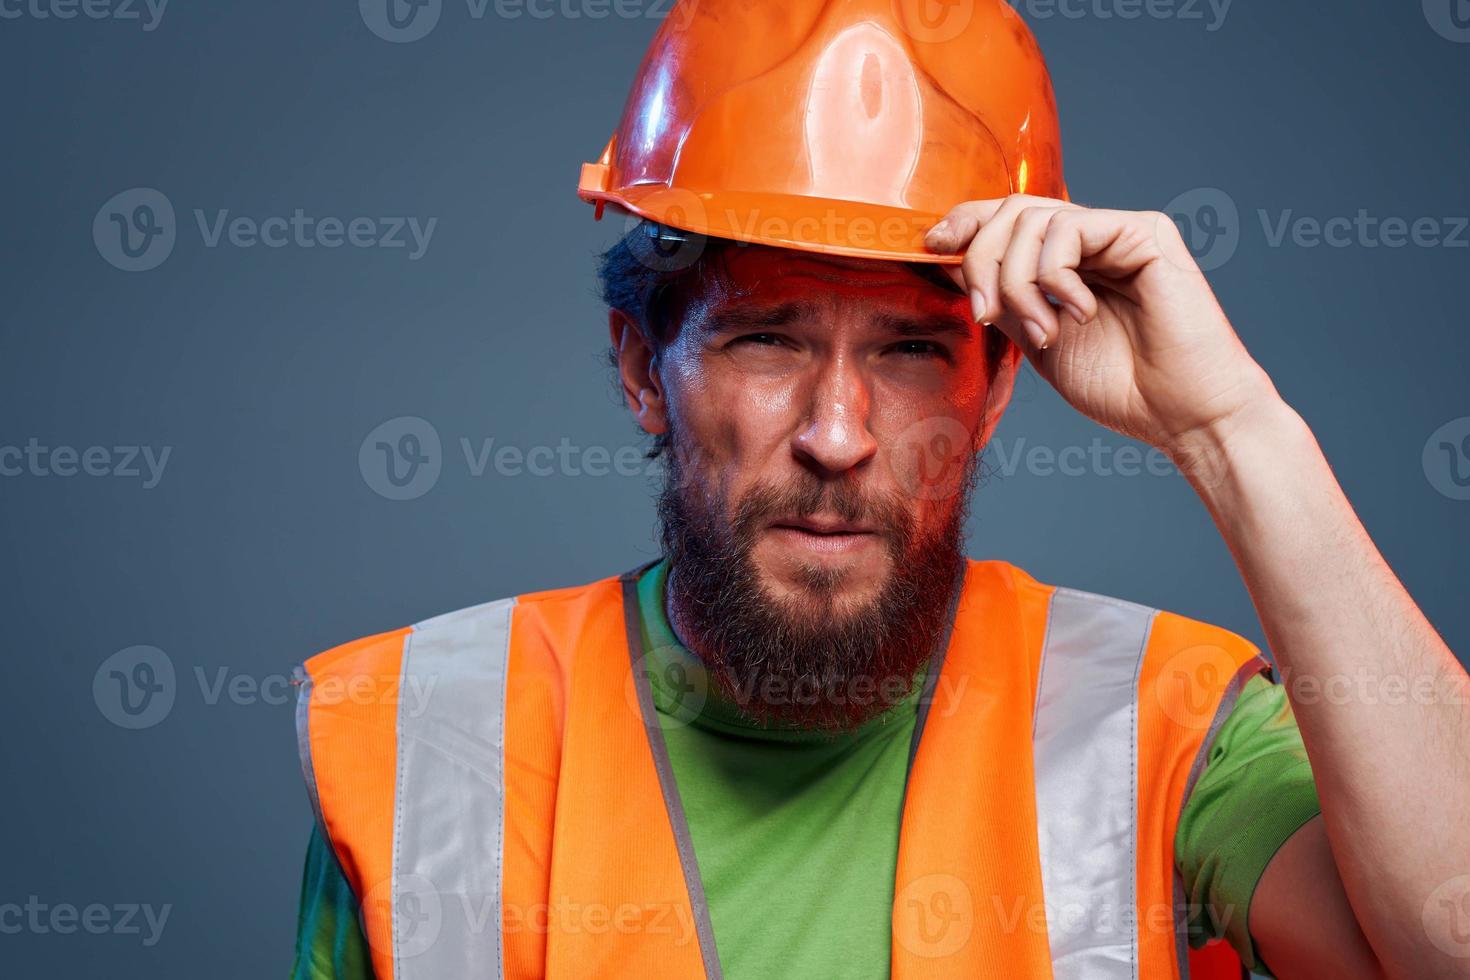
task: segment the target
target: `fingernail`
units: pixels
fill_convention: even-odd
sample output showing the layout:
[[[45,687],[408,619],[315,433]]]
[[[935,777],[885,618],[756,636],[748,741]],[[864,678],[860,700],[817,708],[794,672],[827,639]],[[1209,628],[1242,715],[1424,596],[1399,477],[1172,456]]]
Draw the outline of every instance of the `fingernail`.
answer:
[[[1036,348],[1041,349],[1045,349],[1047,342],[1047,334],[1039,324],[1030,320],[1024,320],[1023,327],[1027,337]]]
[[[987,300],[983,292],[978,289],[970,289],[970,296],[972,311],[972,317],[975,323],[982,323],[988,308]]]
[[[948,235],[950,226],[947,220],[941,220],[929,230],[926,237],[944,237]]]
[[[1086,318],[1078,307],[1069,303],[1064,305],[1064,309],[1073,320],[1080,324],[1086,322]]]

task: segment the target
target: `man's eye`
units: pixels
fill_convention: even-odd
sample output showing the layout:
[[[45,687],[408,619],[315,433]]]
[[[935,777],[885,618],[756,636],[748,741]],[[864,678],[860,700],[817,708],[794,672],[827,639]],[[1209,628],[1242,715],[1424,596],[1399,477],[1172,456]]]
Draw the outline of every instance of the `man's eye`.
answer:
[[[915,340],[913,341],[904,341],[894,345],[893,351],[906,356],[919,357],[946,357],[946,350],[932,341]]]
[[[780,344],[781,340],[777,335],[769,333],[758,333],[739,336],[734,342],[735,344],[749,343],[761,346],[776,346]]]

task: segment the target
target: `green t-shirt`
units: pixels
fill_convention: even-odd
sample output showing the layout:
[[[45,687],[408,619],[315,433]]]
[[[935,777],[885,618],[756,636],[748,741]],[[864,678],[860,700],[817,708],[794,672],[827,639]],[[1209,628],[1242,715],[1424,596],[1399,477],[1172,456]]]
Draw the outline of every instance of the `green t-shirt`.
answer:
[[[727,980],[765,980],[770,977],[882,978],[889,976],[892,902],[905,778],[918,694],[851,734],[839,736],[758,727],[717,697],[701,697],[694,706],[670,680],[685,676],[674,665],[694,657],[676,641],[664,610],[665,562],[645,572],[637,585],[651,687],[707,898],[720,965]],[[1249,904],[1259,877],[1280,846],[1320,810],[1305,751],[1283,689],[1260,676],[1249,681],[1216,736],[1206,766],[1182,812],[1174,850],[1190,907],[1204,910],[1191,919],[1191,942],[1225,937],[1248,965],[1260,971],[1247,929]],[[315,832],[308,850],[293,980],[373,980],[370,958],[356,915],[357,901],[324,843]]]

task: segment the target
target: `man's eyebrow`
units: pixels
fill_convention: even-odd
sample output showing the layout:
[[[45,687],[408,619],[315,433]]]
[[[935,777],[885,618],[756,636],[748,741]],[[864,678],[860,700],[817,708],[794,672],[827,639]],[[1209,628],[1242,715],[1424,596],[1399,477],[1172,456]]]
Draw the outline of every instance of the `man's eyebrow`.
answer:
[[[906,337],[919,337],[952,336],[969,337],[973,335],[973,326],[966,321],[953,315],[945,314],[937,314],[917,317],[891,314],[884,314],[877,319],[877,325],[883,330]]]
[[[758,332],[784,326],[801,317],[807,309],[806,305],[798,302],[788,302],[777,306],[763,307],[735,306],[718,310],[707,317],[704,328],[706,332],[713,334],[749,332]]]
[[[789,324],[810,313],[808,304],[794,301],[773,306],[760,307],[744,306],[730,306],[712,313],[705,319],[703,329],[707,334],[754,333],[776,329]],[[952,337],[967,338],[974,335],[973,327],[965,319],[949,314],[934,313],[926,315],[883,314],[875,318],[874,324],[882,331],[904,337]]]

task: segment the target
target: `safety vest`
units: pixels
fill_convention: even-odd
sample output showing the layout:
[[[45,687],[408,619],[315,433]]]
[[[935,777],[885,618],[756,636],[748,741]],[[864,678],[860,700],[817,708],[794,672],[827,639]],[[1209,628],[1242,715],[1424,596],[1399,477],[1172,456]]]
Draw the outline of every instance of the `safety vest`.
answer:
[[[720,978],[721,970],[699,871],[643,667],[636,579],[642,569],[617,578],[490,602],[336,648],[308,660],[299,673],[298,729],[304,772],[320,827],[355,894],[378,980],[489,978]],[[893,907],[891,975],[902,980],[985,977],[1103,980],[1241,977],[1241,963],[1223,942],[1192,952],[1186,944],[1184,894],[1173,856],[1178,814],[1207,758],[1212,737],[1246,679],[1267,668],[1250,642],[1220,628],[1120,600],[1042,584],[1005,562],[970,562],[921,694],[903,806]]]

